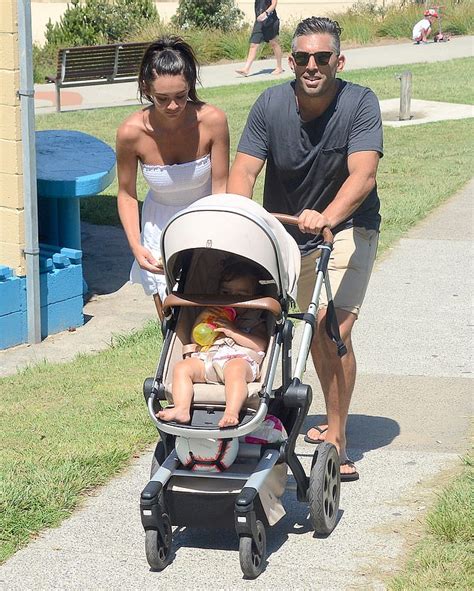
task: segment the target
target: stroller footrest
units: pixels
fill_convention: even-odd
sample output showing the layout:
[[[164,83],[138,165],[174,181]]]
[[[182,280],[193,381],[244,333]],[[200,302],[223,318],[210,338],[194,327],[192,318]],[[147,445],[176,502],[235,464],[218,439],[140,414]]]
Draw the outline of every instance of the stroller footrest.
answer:
[[[180,427],[184,429],[189,428],[198,429],[203,428],[216,430],[216,435],[220,438],[225,438],[225,434],[226,428],[221,428],[217,425],[224,415],[225,410],[225,406],[205,405],[193,405],[191,408],[191,421],[187,424],[169,421],[168,424]],[[251,409],[243,409],[240,413],[238,427],[246,424],[252,419],[255,414],[255,411]]]

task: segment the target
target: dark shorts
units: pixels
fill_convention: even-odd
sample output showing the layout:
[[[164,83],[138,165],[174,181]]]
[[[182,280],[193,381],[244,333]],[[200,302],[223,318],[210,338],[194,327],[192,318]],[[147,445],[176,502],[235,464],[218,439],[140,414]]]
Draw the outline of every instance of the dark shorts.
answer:
[[[272,40],[278,36],[279,32],[280,22],[279,18],[273,18],[272,22],[268,23],[256,21],[255,22],[250,38],[250,43],[257,44],[264,42],[268,42]]]

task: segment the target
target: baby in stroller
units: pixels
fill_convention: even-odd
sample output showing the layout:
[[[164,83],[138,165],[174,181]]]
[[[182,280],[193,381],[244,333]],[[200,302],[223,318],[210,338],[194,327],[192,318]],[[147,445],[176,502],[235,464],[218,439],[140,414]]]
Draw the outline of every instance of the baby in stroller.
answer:
[[[218,317],[216,331],[219,335],[212,345],[205,347],[195,343],[185,347],[184,359],[178,362],[173,369],[172,394],[174,406],[160,411],[156,416],[163,421],[189,422],[194,383],[224,383],[226,403],[224,415],[217,425],[221,428],[235,426],[239,421],[239,413],[248,395],[248,383],[255,381],[258,377],[268,341],[266,326],[260,310],[246,310],[237,308],[234,322]],[[237,262],[231,258],[225,262],[219,283],[219,291],[221,295],[252,297],[258,295],[260,289],[258,268],[248,263]],[[203,310],[196,319],[193,328],[212,312],[212,308]]]

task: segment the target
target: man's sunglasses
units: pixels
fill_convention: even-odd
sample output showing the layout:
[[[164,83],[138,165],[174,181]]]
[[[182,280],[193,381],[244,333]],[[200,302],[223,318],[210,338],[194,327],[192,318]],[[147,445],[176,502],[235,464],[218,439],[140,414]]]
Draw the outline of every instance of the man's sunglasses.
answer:
[[[313,57],[315,61],[318,66],[327,66],[334,52],[327,51],[323,51],[312,53],[301,51],[293,52],[292,55],[295,61],[296,65],[301,66],[307,66],[311,57]]]

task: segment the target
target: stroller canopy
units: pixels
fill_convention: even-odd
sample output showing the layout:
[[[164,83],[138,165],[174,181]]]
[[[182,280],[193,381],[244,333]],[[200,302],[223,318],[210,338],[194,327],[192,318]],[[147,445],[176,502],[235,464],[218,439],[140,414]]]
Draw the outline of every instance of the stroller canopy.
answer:
[[[266,269],[276,283],[280,296],[296,299],[296,288],[300,270],[300,251],[295,241],[276,218],[257,203],[248,198],[233,194],[217,194],[200,199],[174,216],[163,230],[161,238],[161,250],[168,289],[171,293],[176,283],[179,271],[175,266],[178,253],[185,251],[206,248],[217,249],[255,261]]]

